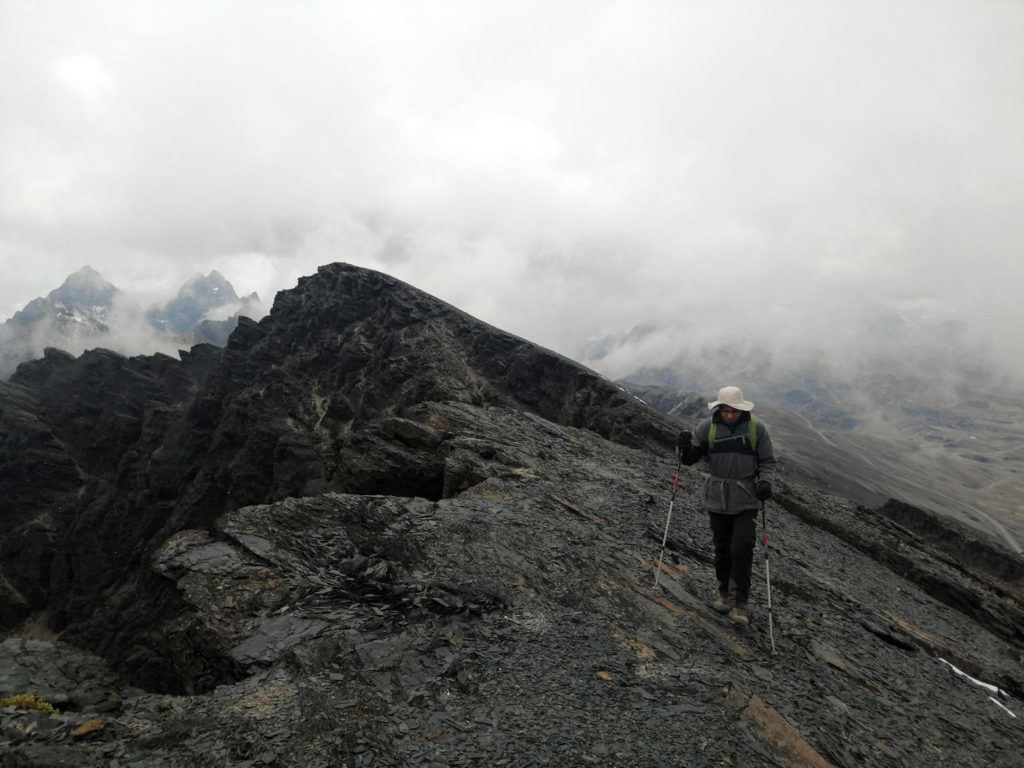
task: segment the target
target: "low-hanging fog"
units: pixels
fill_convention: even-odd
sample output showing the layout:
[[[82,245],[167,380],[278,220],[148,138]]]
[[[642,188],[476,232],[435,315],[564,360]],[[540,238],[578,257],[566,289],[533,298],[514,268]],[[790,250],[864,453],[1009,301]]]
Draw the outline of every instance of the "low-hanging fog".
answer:
[[[168,296],[192,274],[217,268],[242,295],[256,290],[265,300],[325,262],[343,260],[388,272],[493,323],[619,377],[673,361],[681,349],[758,351],[774,364],[814,355],[847,366],[880,347],[906,359],[927,347],[956,366],[981,362],[1018,376],[1024,373],[1021,301],[1024,233],[1024,4],[1017,2],[532,2],[97,2],[0,3],[0,319],[8,317],[86,263],[141,301]]]

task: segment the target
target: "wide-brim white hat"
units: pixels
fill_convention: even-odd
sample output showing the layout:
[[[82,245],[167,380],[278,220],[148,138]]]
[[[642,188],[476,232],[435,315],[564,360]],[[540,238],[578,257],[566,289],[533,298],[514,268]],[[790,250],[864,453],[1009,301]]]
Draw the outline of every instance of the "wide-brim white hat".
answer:
[[[746,401],[740,388],[735,386],[727,386],[720,389],[718,395],[718,400],[708,403],[708,408],[713,409],[721,405],[726,405],[741,411],[751,411],[754,407],[754,402]]]

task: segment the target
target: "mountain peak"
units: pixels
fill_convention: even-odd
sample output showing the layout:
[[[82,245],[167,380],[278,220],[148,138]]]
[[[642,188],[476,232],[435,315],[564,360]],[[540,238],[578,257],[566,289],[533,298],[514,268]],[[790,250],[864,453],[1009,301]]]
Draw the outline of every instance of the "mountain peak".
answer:
[[[114,298],[120,291],[89,266],[85,266],[67,277],[63,283],[44,297],[35,298],[10,318],[5,325],[28,332],[33,327],[56,328],[72,337],[107,332],[106,324]]]
[[[100,273],[89,266],[84,266],[67,277],[60,287],[48,294],[48,298],[56,301],[83,306],[93,306],[98,305],[109,306],[112,297],[119,292],[117,288],[102,277]]]
[[[214,269],[204,275],[198,273],[189,278],[180,290],[186,290],[187,288],[200,287],[211,290],[224,290],[234,293],[234,288],[226,278],[218,271]]]
[[[46,347],[55,347],[76,354],[89,347],[106,346],[128,355],[159,350],[167,352],[197,343],[213,343],[222,347],[236,325],[238,313],[263,314],[259,299],[255,293],[240,299],[229,281],[215,268],[204,275],[198,273],[185,282],[170,301],[146,311],[89,265],[85,265],[66,277],[59,287],[31,301],[0,326],[0,379],[5,379],[23,362],[41,357]]]
[[[197,274],[184,283],[178,291],[174,298],[161,307],[150,310],[148,317],[151,324],[160,331],[168,333],[182,333],[194,329],[205,319],[210,312],[224,306],[237,304],[240,300],[231,284],[217,270],[212,270],[205,276]]]
[[[81,280],[100,281],[104,281],[104,279],[100,273],[89,265],[84,265],[69,276],[64,282]]]

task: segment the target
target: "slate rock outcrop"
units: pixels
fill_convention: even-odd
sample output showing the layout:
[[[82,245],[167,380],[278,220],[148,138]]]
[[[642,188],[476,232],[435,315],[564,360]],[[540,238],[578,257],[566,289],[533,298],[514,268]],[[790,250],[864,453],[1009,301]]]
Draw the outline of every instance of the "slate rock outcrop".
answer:
[[[480,478],[441,431],[408,416],[418,404],[435,400],[532,410],[558,423],[587,428],[628,444],[653,446],[671,440],[671,428],[619,386],[569,360],[492,327],[387,275],[334,263],[279,295],[271,314],[258,323],[242,317],[225,350],[199,344],[177,361],[165,355],[127,358],[105,350],[92,350],[75,359],[54,349],[41,360],[22,364],[2,391],[5,429],[0,456],[5,486],[1,567],[15,593],[4,602],[48,611],[55,628],[75,642],[123,660],[127,674],[156,689],[202,688],[214,682],[205,666],[190,677],[186,662],[176,663],[168,680],[153,678],[168,666],[154,661],[166,655],[196,658],[191,648],[165,649],[167,634],[147,603],[163,605],[171,626],[181,622],[176,594],[146,566],[156,546],[179,529],[209,526],[222,513],[249,504],[333,491],[441,498]],[[49,548],[31,544],[47,536],[55,540]]]
[[[1011,555],[997,569],[976,566],[999,547],[912,508],[870,510],[785,482],[770,507],[775,655],[769,642],[761,553],[757,555],[751,628],[740,631],[709,609],[714,580],[698,470],[683,468],[659,589],[653,579],[674,473],[674,423],[594,372],[497,329],[386,275],[335,263],[278,295],[273,311],[259,323],[241,319],[224,350],[200,344],[180,357],[124,358],[101,350],[25,363],[0,391],[2,506],[0,605],[12,618],[0,650],[0,698],[25,692],[55,699],[56,715],[0,706],[0,758],[7,764],[280,766],[609,765],[1011,766],[1018,763],[1024,728],[1022,575]]]

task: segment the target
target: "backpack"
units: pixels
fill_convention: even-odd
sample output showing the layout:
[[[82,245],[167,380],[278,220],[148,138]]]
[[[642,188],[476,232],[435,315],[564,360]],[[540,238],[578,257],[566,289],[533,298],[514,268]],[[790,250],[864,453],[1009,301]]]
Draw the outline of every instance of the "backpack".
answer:
[[[757,429],[758,421],[751,415],[748,424],[748,441],[752,450],[756,453],[758,440]],[[709,427],[707,442],[708,442],[708,452],[710,453],[715,440],[717,424],[713,419]]]

